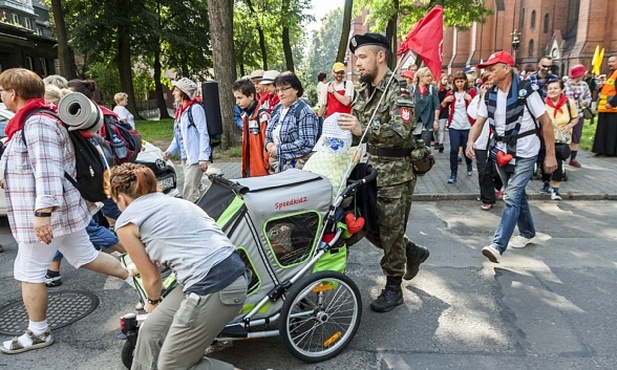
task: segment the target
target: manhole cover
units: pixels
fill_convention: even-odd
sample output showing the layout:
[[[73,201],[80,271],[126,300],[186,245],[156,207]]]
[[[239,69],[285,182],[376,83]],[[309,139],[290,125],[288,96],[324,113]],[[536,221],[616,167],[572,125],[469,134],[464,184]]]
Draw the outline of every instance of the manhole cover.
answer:
[[[69,325],[85,317],[97,308],[99,304],[99,300],[97,296],[87,291],[68,290],[49,293],[49,300],[47,314],[47,319],[51,330]],[[0,308],[0,333],[7,335],[21,335],[28,326],[28,319],[25,308],[21,299],[8,304]]]

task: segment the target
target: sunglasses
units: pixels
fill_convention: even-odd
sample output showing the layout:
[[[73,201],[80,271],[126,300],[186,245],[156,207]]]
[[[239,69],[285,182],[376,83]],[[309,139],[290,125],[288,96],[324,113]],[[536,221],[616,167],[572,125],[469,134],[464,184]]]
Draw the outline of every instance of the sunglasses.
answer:
[[[551,66],[542,65],[540,66],[544,69],[550,69],[553,67]]]

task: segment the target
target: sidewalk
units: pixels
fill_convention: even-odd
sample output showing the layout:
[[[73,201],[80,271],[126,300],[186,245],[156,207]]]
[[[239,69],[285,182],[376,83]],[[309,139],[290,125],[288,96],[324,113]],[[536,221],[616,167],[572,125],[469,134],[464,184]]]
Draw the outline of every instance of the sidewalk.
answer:
[[[580,150],[577,157],[583,167],[579,169],[565,165],[569,180],[561,183],[560,192],[564,200],[617,200],[617,158],[605,157],[595,157],[592,153]],[[467,176],[465,163],[459,163],[458,180],[456,184],[446,184],[450,173],[449,164],[449,147],[443,152],[433,151],[437,163],[430,172],[418,179],[413,199],[418,201],[427,200],[476,200],[479,196],[477,171],[474,160],[473,176]],[[213,171],[224,174],[228,178],[240,178],[240,162],[219,162],[215,161],[211,166]],[[539,193],[538,191],[542,185],[541,180],[531,180],[526,189],[529,199],[550,199],[549,195]]]

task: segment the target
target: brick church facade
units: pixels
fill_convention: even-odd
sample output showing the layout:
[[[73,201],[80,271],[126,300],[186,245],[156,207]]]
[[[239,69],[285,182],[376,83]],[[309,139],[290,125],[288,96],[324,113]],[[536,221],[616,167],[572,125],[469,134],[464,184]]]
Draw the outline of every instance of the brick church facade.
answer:
[[[444,50],[443,59],[444,69],[454,71],[467,66],[473,66],[488,58],[493,51],[505,50],[514,55],[517,63],[522,69],[536,69],[538,61],[545,55],[553,58],[554,72],[560,75],[565,75],[573,64],[582,64],[589,68],[597,44],[606,49],[602,71],[606,72],[606,58],[617,51],[617,2],[613,0],[488,0],[485,5],[492,9],[495,14],[484,24],[473,24],[469,31],[461,32],[451,29],[444,30]],[[518,38],[518,50],[515,50],[514,38]]]

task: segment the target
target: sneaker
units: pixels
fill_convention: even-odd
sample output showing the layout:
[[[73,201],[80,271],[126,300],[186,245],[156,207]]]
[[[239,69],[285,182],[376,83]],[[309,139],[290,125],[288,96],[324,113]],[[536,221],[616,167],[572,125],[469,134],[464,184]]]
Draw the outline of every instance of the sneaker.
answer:
[[[447,181],[448,184],[452,184],[456,183],[457,180],[457,176],[454,174],[452,174]]]
[[[135,310],[138,311],[142,311],[144,309],[144,305],[140,300],[135,306]]]
[[[541,189],[540,187],[539,193],[544,194],[548,194],[550,191],[550,183],[545,181]]]
[[[575,159],[573,159],[569,161],[569,165],[576,168],[580,168],[583,166]]]
[[[495,196],[497,200],[502,200],[504,195],[504,191],[502,190],[500,190],[495,192]]]
[[[487,211],[493,208],[493,206],[494,205],[485,203],[480,206],[481,209]]]
[[[46,287],[56,287],[62,285],[61,275],[56,276],[52,277],[46,274],[44,284],[45,282]]]
[[[562,200],[562,198],[559,193],[558,191],[552,191],[551,194],[551,200]]]
[[[471,164],[467,166],[467,174],[468,176],[472,176],[473,172],[473,169]]]
[[[523,236],[519,235],[512,238],[509,244],[510,247],[519,249],[522,248],[526,247],[526,246],[534,241],[535,237],[527,238]]]
[[[501,258],[501,254],[491,243],[491,245],[483,247],[482,250],[482,254],[491,262],[495,263],[499,263]]]

